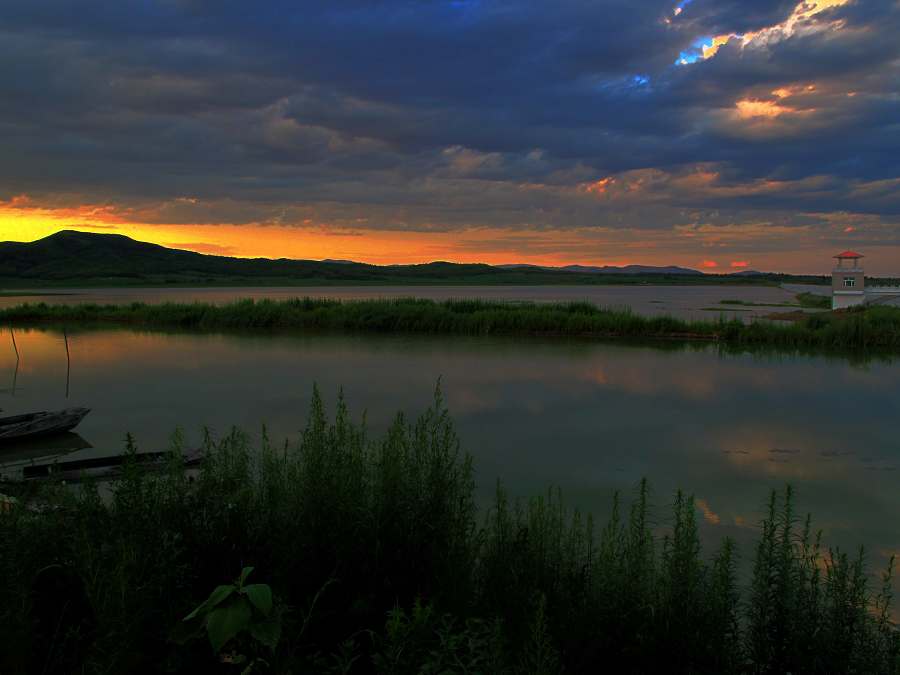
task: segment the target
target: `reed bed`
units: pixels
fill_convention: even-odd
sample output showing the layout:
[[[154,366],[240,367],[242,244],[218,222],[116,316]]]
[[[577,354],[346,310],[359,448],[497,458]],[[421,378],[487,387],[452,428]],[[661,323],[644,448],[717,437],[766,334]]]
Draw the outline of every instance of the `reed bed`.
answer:
[[[885,572],[882,587],[872,587],[862,550],[852,555],[825,547],[808,519],[799,519],[792,489],[771,496],[755,550],[740,552],[727,538],[711,553],[701,548],[692,496],[678,492],[666,515],[651,510],[646,480],[627,503],[617,495],[605,524],[567,508],[556,490],[528,501],[511,501],[500,486],[487,513],[475,510],[472,457],[463,452],[438,392],[429,410],[412,422],[399,415],[384,436],[371,438],[364,423],[353,423],[342,399],[330,420],[316,391],[304,432],[297,444],[272,444],[264,433],[256,446],[241,431],[203,441],[206,459],[196,479],[187,477],[181,464],[182,436],[174,435],[169,470],[147,475],[132,461],[108,494],[89,482],[76,489],[50,484],[20,495],[21,501],[0,516],[0,673],[270,672],[275,673],[557,673],[561,672],[670,673],[900,673],[900,636],[891,621],[891,569]],[[273,590],[280,629],[274,650],[263,649],[248,637],[216,655],[204,641],[183,644],[175,637],[183,618],[216,587],[232,580],[246,566]],[[736,567],[741,554],[753,558],[752,577],[739,580]],[[239,648],[264,654],[249,666],[232,663]],[[136,452],[135,441],[127,438],[126,455]]]
[[[811,314],[789,324],[760,320],[748,324],[737,320],[688,321],[667,317],[641,317],[626,310],[604,309],[587,302],[561,303],[521,303],[462,300],[437,301],[418,299],[344,301],[304,298],[281,301],[265,300],[243,300],[224,305],[200,304],[57,305],[25,304],[0,311],[0,323],[15,325],[53,324],[110,324],[147,328],[193,330],[277,330],[428,333],[432,334],[551,336],[575,336],[607,339],[692,340],[712,341],[733,346],[768,346],[793,349],[850,350],[900,350],[900,308],[872,306],[850,311]]]

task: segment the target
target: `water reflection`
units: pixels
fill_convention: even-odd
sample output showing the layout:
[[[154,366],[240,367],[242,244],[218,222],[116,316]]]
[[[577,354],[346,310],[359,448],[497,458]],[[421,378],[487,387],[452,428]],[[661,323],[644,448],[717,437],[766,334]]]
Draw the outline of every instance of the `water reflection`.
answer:
[[[50,456],[58,456],[71,453],[80,450],[88,449],[93,446],[76,432],[66,432],[52,435],[26,439],[20,439],[5,441],[0,447],[0,459],[3,463],[35,459]]]
[[[24,467],[55,462],[63,458],[75,458],[81,456],[81,451],[90,450],[93,446],[78,433],[70,432],[28,439],[20,439],[5,441],[0,445],[0,480],[21,480]]]
[[[797,486],[802,510],[811,510],[830,544],[866,544],[877,564],[900,547],[900,452],[894,421],[900,417],[900,366],[885,360],[860,366],[839,358],[721,354],[709,347],[663,349],[579,342],[467,338],[195,335],[106,331],[69,334],[72,370],[70,400],[64,401],[66,358],[62,332],[16,331],[21,358],[17,393],[0,392],[0,406],[14,413],[75,405],[94,409],[77,430],[95,446],[79,451],[79,456],[99,456],[121,451],[126,430],[135,433],[141,450],[161,450],[178,424],[185,428],[188,444],[197,443],[204,424],[221,434],[234,424],[256,433],[265,422],[272,438],[297,437],[315,381],[330,402],[342,385],[352,411],[359,415],[366,409],[373,434],[382,431],[397,410],[416,416],[427,404],[439,376],[465,448],[476,457],[480,497],[487,500],[499,475],[513,495],[531,495],[557,484],[572,503],[602,516],[615,489],[629,491],[644,475],[652,480],[656,504],[667,503],[678,486],[695,493],[703,536],[730,534],[742,544],[746,559],[769,490],[790,481]],[[11,345],[0,349],[0,377],[14,373],[15,357]]]

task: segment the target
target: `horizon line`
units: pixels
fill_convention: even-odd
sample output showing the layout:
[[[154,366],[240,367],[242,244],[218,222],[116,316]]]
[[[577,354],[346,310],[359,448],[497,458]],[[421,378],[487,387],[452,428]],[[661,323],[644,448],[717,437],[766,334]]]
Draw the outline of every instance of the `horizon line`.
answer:
[[[566,268],[579,267],[599,269],[604,268],[621,270],[630,267],[642,267],[658,270],[674,268],[705,276],[731,276],[743,274],[779,274],[793,276],[828,276],[828,274],[776,271],[765,271],[744,267],[712,267],[707,271],[674,263],[657,265],[638,262],[616,264],[606,263],[589,263],[581,262],[552,265],[519,261],[503,263],[490,263],[476,260],[462,261],[435,259],[403,263],[376,263],[344,258],[302,258],[243,255],[233,252],[192,249],[190,243],[162,243],[144,240],[118,232],[98,232],[71,226],[62,228],[50,234],[26,241],[18,240],[5,240],[0,243],[9,243],[32,244],[66,233],[74,233],[96,237],[121,237],[139,243],[158,246],[167,249],[212,257],[251,260],[310,262],[333,264],[357,264],[378,267],[405,267],[434,264],[471,265],[483,265],[496,268],[525,267],[551,271],[567,271]],[[196,246],[217,246],[199,242]]]

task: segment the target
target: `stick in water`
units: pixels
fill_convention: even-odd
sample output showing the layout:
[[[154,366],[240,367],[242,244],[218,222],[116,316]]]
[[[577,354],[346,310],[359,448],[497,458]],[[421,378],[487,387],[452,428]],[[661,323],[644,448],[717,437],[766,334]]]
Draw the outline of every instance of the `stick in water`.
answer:
[[[13,378],[11,392],[14,397],[16,392],[17,376],[20,363],[20,357],[12,326],[9,327],[10,333],[16,356],[16,361]]]
[[[67,365],[66,388],[66,397],[68,400],[69,394],[70,370],[70,355],[66,329],[64,329],[64,339],[66,351],[67,359]]]

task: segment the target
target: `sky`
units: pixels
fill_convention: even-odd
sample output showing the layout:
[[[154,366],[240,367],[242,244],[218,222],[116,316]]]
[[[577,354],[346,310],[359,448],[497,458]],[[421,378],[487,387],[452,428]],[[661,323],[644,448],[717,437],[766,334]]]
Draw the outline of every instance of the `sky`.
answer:
[[[432,261],[558,264],[676,264],[717,272],[751,269],[825,273],[833,255],[848,248],[864,253],[870,274],[900,274],[900,0],[547,0],[3,0],[0,9],[0,240],[30,241],[67,228],[120,234],[200,252],[240,256],[351,259],[382,264]]]

